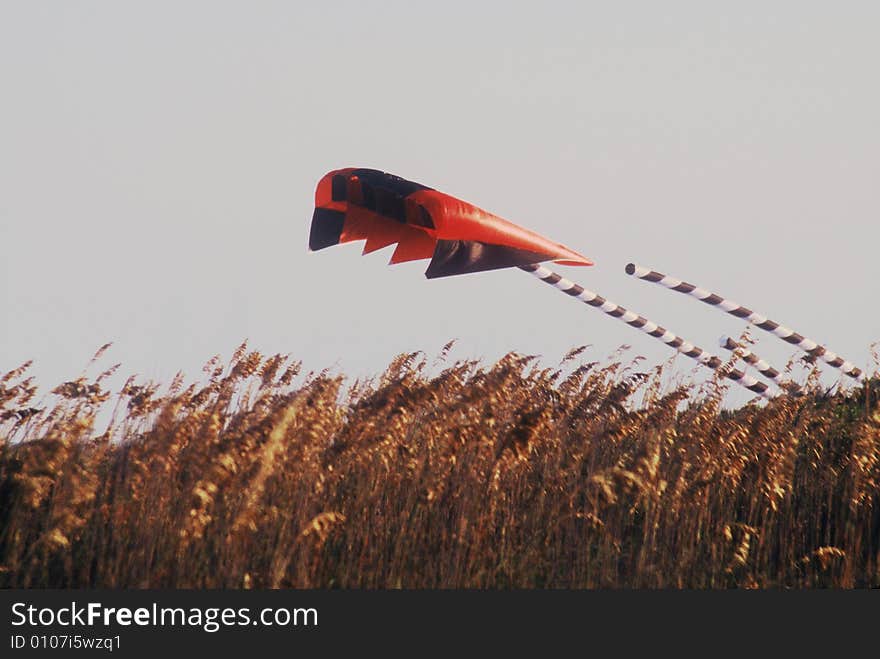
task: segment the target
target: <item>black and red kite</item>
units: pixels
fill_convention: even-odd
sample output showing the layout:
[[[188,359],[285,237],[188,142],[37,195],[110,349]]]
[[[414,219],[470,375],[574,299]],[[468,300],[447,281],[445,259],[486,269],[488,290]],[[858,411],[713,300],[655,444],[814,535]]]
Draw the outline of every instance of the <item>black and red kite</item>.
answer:
[[[516,266],[570,296],[655,338],[715,371],[725,365],[722,360],[655,323],[554,272],[540,263],[550,261],[566,265],[593,265],[591,260],[568,248],[456,198],[411,181],[373,169],[347,168],[329,172],[318,183],[309,243],[310,250],[318,250],[341,243],[365,240],[364,254],[393,244],[397,246],[391,258],[391,264],[431,258],[426,277],[434,278]],[[723,374],[761,396],[770,397],[768,385],[737,369],[726,369]]]
[[[434,278],[552,261],[566,265],[593,265],[591,260],[568,248],[456,198],[415,182],[373,169],[347,168],[329,172],[318,183],[309,243],[310,250],[318,250],[341,243],[365,240],[364,254],[397,243],[391,259],[391,264],[431,258],[425,277]]]

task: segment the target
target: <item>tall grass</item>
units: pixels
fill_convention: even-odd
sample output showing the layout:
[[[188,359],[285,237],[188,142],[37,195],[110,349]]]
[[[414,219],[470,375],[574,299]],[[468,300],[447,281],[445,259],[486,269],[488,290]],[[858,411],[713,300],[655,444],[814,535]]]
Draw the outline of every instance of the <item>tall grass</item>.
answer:
[[[180,376],[166,388],[130,379],[115,397],[103,387],[111,371],[57,386],[53,404],[38,410],[26,364],[0,380],[0,587],[338,587],[342,588],[847,587],[880,586],[880,413],[877,381],[846,393],[830,394],[813,385],[808,396],[722,410],[723,385],[717,381],[700,390],[669,382],[669,365],[639,371],[639,362],[586,363],[575,349],[558,368],[542,368],[533,357],[510,354],[493,364],[465,361],[432,365],[419,353],[399,356],[374,380],[351,383],[329,372],[299,375],[299,365],[282,356],[265,357],[241,345],[227,365],[212,359],[203,380],[187,386]],[[96,428],[100,410],[112,410],[111,422]]]

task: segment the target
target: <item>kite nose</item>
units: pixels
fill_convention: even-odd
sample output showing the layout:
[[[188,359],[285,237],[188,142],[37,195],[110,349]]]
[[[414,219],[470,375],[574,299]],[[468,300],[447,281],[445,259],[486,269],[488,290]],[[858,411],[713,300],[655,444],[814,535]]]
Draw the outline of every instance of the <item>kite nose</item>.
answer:
[[[559,258],[553,259],[554,262],[561,265],[574,266],[591,266],[595,263],[589,258],[564,246],[560,245],[561,251],[562,253]]]

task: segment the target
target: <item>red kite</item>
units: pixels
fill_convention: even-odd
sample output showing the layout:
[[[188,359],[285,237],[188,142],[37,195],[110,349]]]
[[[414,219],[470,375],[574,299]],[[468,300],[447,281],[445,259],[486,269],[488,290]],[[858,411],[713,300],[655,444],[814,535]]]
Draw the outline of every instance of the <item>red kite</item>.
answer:
[[[341,243],[365,239],[364,254],[397,243],[390,263],[396,263],[431,258],[425,277],[434,278],[552,261],[566,265],[592,266],[591,260],[574,251],[468,203],[423,185],[375,169],[347,168],[329,172],[318,183],[309,243],[310,250],[318,250]]]
[[[518,267],[566,294],[656,338],[715,371],[723,366],[722,360],[649,320],[557,274],[539,263],[550,260],[564,265],[593,265],[591,260],[568,248],[456,198],[411,181],[373,169],[347,168],[329,172],[317,184],[315,209],[310,230],[309,248],[314,251],[345,242],[365,240],[364,254],[397,243],[391,263],[431,258],[425,277],[434,278],[511,267]],[[729,368],[723,375],[768,398],[768,386],[739,370]]]

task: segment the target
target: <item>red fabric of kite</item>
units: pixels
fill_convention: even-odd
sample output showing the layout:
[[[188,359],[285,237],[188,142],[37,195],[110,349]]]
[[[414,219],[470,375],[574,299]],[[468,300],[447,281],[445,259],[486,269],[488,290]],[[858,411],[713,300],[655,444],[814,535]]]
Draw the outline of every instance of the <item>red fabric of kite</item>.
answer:
[[[391,263],[431,258],[426,277],[433,278],[531,264],[551,260],[564,265],[592,265],[592,261],[571,249],[456,198],[411,181],[373,169],[347,168],[329,172],[319,181],[316,191],[316,204],[311,227],[309,246],[314,251],[345,242],[365,240],[364,254],[397,243]]]

